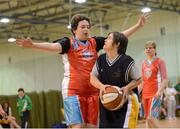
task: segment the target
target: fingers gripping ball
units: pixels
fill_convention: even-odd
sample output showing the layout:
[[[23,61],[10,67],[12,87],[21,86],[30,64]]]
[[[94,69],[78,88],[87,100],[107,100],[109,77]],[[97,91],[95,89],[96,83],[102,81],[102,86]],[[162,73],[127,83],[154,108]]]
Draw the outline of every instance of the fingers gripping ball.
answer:
[[[115,86],[109,86],[108,88],[107,86],[105,90],[107,91],[105,93],[103,92],[100,93],[100,98],[101,102],[106,109],[113,111],[118,109],[122,107],[125,102],[125,98],[123,97],[123,93],[120,89],[119,87]]]

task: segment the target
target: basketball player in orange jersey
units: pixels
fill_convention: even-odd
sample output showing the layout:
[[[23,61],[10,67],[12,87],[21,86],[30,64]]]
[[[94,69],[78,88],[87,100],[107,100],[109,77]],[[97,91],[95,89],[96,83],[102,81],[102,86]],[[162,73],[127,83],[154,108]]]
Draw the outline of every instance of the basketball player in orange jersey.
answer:
[[[91,26],[89,18],[83,15],[78,14],[72,17],[71,24],[71,29],[73,36],[71,37],[66,37],[56,40],[55,43],[50,43],[46,42],[42,43],[33,42],[30,38],[24,39],[26,38],[17,39],[16,42],[19,45],[26,48],[31,48],[48,51],[62,54],[64,66],[65,73],[64,74],[64,78],[62,82],[62,91],[64,107],[65,112],[66,124],[70,127],[74,128],[87,127],[97,127],[98,109],[98,90],[91,85],[89,80],[90,78],[90,73],[95,62],[98,56],[98,51],[103,48],[105,37],[90,37],[90,30]],[[129,36],[143,26],[148,16],[142,15],[136,24],[130,28],[122,32],[125,36]]]
[[[106,92],[105,88],[108,86],[116,86],[120,87],[123,92],[123,96],[128,96],[128,100],[125,102],[121,108],[113,111],[111,111],[105,108],[101,102],[100,103],[100,119],[99,124],[100,128],[135,128],[137,124],[139,107],[137,93],[138,95],[137,87],[139,83],[140,85],[141,79],[141,74],[137,67],[136,66],[134,60],[129,56],[125,54],[128,43],[128,39],[121,33],[117,32],[113,32],[111,33],[110,33],[105,41],[103,48],[105,50],[105,54],[100,55],[95,64],[91,73],[90,81],[93,86],[99,89],[100,89],[100,93],[102,91]],[[127,95],[130,93],[131,91],[131,95]]]
[[[156,45],[154,41],[148,41],[145,46],[145,54],[146,52],[147,59],[144,60],[142,66],[142,100],[145,112],[146,122],[147,126],[148,126],[151,128],[156,128],[158,127],[157,123],[158,124],[156,119],[157,119],[159,115],[162,98],[161,97],[165,87],[167,84],[167,76],[165,62],[156,55]]]

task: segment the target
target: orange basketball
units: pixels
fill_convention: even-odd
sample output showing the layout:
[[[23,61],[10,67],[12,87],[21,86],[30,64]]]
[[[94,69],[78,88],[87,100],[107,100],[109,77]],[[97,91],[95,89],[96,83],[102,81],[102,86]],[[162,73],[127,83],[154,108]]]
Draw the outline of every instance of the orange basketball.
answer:
[[[124,103],[124,100],[122,91],[120,91],[120,88],[116,86],[110,86],[105,88],[106,92],[107,93],[103,93],[103,91],[100,95],[100,98],[101,102],[106,109],[111,110],[111,111],[116,110],[122,107]]]

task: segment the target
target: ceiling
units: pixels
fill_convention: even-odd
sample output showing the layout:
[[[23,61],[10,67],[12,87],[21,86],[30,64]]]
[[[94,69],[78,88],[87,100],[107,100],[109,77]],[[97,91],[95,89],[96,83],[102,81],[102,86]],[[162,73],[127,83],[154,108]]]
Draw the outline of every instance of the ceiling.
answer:
[[[6,17],[11,19],[9,24],[0,23],[0,39],[6,39],[11,36],[15,37],[20,36],[29,36],[37,40],[43,40],[48,41],[54,38],[56,38],[62,35],[70,35],[70,31],[66,27],[69,23],[71,16],[78,13],[82,13],[86,14],[91,18],[92,26],[95,27],[99,27],[99,22],[106,29],[108,29],[109,25],[104,23],[107,21],[115,20],[110,16],[114,15],[115,19],[117,14],[119,18],[125,18],[128,14],[135,15],[139,14],[140,9],[145,6],[149,6],[154,10],[164,10],[174,12],[180,14],[180,0],[87,0],[87,2],[82,4],[75,3],[74,0],[0,0],[0,18]]]

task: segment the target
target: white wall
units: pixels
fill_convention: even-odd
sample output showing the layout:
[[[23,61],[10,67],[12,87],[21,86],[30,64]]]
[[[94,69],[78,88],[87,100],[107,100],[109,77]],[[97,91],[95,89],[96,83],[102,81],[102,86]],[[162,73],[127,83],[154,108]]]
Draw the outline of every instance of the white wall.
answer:
[[[142,61],[145,57],[144,50],[144,46],[146,42],[150,40],[154,40],[157,44],[157,52],[158,56],[165,60],[169,79],[175,84],[177,80],[176,81],[177,76],[180,76],[180,17],[177,13],[165,12],[154,12],[150,17],[148,24],[131,38],[129,43],[128,50],[128,54],[132,55],[136,61],[139,66],[141,66]],[[165,35],[161,35],[160,30],[161,27],[165,27],[166,33]]]
[[[33,50],[19,48],[14,45],[5,45],[4,47],[0,47],[0,54],[1,62],[0,60],[1,65],[0,66],[0,94],[16,94],[19,87],[23,87],[26,91],[39,91],[53,89],[60,90],[62,77],[63,75],[63,68],[61,58],[59,55],[56,55],[48,53],[40,52]],[[11,62],[8,61],[9,56],[11,58]]]

